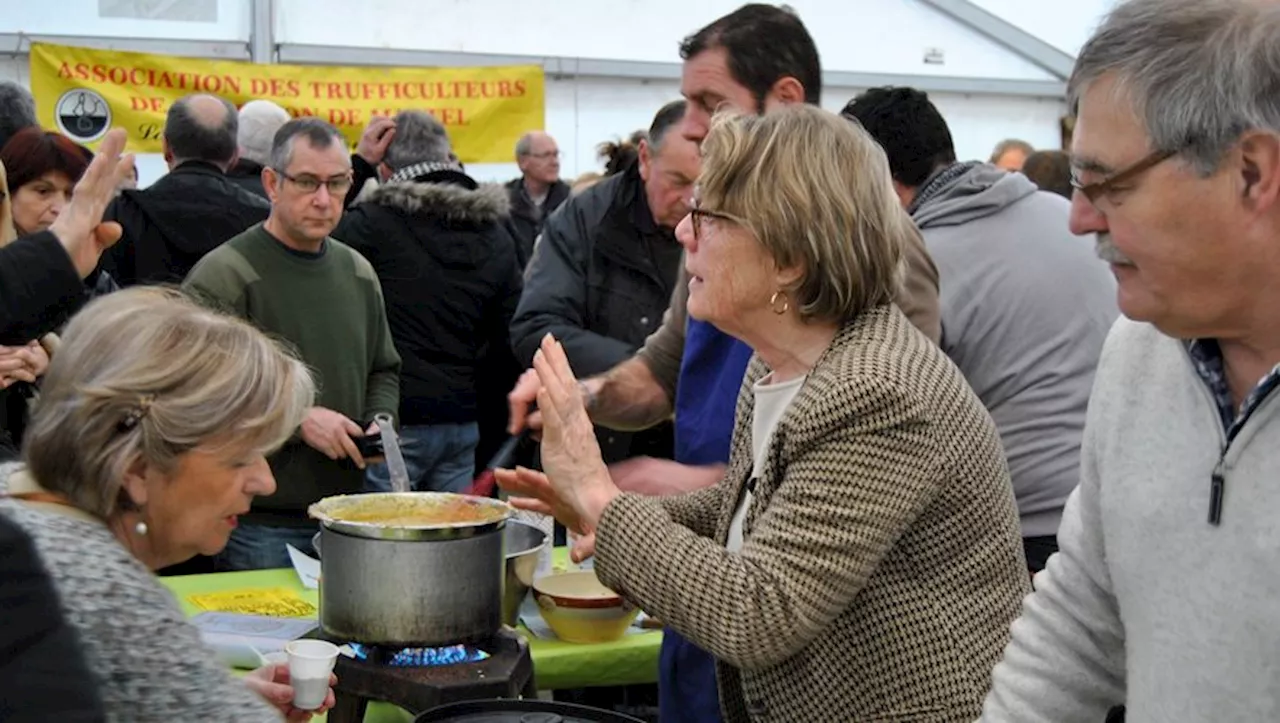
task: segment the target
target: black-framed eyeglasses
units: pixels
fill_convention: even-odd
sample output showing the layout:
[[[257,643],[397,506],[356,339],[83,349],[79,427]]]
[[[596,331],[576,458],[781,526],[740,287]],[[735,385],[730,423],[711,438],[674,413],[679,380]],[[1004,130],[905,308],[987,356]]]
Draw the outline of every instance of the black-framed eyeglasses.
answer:
[[[1073,170],[1070,183],[1073,188],[1083,194],[1091,204],[1096,204],[1099,199],[1114,191],[1116,186],[1133,179],[1178,154],[1177,150],[1161,150],[1155,151],[1128,167],[1100,181],[1088,184],[1081,183]]]
[[[745,224],[741,219],[730,214],[701,207],[700,202],[695,198],[690,205],[690,215],[694,238],[696,240],[700,240],[702,233],[702,224],[705,219],[709,218],[722,220],[741,225]]]
[[[541,160],[546,160],[554,158],[558,159],[562,157],[561,151],[548,151],[537,153],[531,153],[527,154],[529,157]]]
[[[321,186],[326,187],[330,195],[344,197],[353,184],[353,178],[349,175],[323,179],[307,174],[293,176],[282,170],[275,170],[286,180],[292,183],[300,191],[306,194],[311,194],[317,192]]]

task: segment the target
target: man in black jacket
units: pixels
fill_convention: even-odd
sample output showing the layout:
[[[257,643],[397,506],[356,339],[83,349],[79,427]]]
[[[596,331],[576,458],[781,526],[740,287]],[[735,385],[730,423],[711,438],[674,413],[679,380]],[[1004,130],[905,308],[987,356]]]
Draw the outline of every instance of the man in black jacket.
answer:
[[[108,210],[107,218],[119,222],[125,231],[121,240],[104,259],[104,266],[121,286],[153,283],[180,282],[203,256],[227,240],[266,219],[270,211],[269,202],[237,186],[224,175],[237,158],[238,111],[226,100],[210,95],[190,95],[175,102],[168,112],[163,137],[164,156],[171,172],[145,190],[126,190]]]
[[[655,117],[647,139],[640,142],[638,162],[567,201],[559,213],[548,220],[525,276],[526,287],[512,327],[512,339],[518,361],[528,366],[543,337],[550,332],[562,343],[575,372],[581,379],[604,372],[632,356],[650,334],[658,328],[670,300],[683,254],[673,230],[687,213],[699,167],[698,147],[674,130],[684,116],[685,101],[677,101],[664,106]],[[633,434],[598,428],[598,436],[606,462],[612,463],[637,456],[670,457],[673,451],[673,431],[669,423]]]
[[[452,155],[446,130],[433,116],[423,111],[405,111],[394,117],[394,135],[378,168],[384,182],[363,192],[332,235],[357,250],[371,262],[381,282],[391,334],[402,360],[400,409],[402,450],[415,489],[460,492],[473,480],[484,388],[495,393],[499,435],[505,423],[504,394],[519,373],[509,349],[508,327],[521,293],[521,278],[512,240],[504,227],[509,203],[501,186],[480,186],[463,172]],[[371,465],[368,477],[370,489],[390,489],[386,465]]]
[[[517,235],[518,253],[522,267],[528,263],[534,246],[546,220],[570,196],[570,187],[560,179],[560,152],[554,138],[542,131],[532,131],[520,137],[515,150],[516,159],[522,175],[506,184],[511,204],[511,219],[514,231]]]

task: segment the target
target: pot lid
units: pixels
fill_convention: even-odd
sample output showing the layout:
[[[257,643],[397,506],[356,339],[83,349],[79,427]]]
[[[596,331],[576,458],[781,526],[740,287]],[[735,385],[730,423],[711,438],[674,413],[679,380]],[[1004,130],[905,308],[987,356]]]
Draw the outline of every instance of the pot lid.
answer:
[[[415,719],[415,723],[643,723],[637,719],[616,712],[572,704],[549,701],[496,699],[457,703],[434,708],[421,714]]]

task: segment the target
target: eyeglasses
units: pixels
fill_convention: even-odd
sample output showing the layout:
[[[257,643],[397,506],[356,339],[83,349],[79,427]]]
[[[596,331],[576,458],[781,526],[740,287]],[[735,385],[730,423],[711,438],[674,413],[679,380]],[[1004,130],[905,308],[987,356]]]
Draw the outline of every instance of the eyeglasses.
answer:
[[[563,154],[557,150],[555,151],[547,151],[539,153],[533,153],[525,154],[529,157],[541,160],[546,160],[554,158],[560,158]]]
[[[746,225],[743,220],[735,216],[726,213],[703,208],[700,206],[700,202],[696,198],[691,202],[690,215],[694,238],[696,240],[701,240],[703,222],[708,218],[722,220],[741,225]]]
[[[1161,150],[1153,152],[1132,165],[1100,181],[1089,184],[1082,184],[1073,169],[1070,183],[1073,188],[1081,193],[1095,206],[1100,199],[1105,197],[1117,190],[1116,186],[1133,179],[1161,163],[1177,155],[1178,151],[1172,150]]]
[[[275,170],[286,180],[294,184],[297,189],[305,194],[312,194],[317,192],[321,186],[325,186],[331,196],[344,196],[353,184],[353,179],[350,175],[330,178],[323,180],[308,174],[296,176],[291,175],[280,169]]]

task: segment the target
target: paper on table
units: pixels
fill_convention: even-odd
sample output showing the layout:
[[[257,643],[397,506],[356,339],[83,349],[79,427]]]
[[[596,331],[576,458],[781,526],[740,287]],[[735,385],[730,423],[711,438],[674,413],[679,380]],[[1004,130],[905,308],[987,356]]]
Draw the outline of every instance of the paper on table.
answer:
[[[321,572],[320,561],[307,555],[288,543],[286,547],[294,569],[298,576],[303,586],[309,589],[318,589]]]
[[[287,643],[306,634],[315,628],[315,620],[297,619],[215,612],[205,612],[192,617],[192,623],[200,630],[202,638],[228,666],[249,669],[256,668],[270,661],[270,656],[282,652]]]
[[[195,606],[206,611],[238,613],[250,615],[262,615],[274,617],[305,617],[314,616],[317,611],[314,605],[303,599],[295,592],[286,588],[252,588],[246,589],[192,595],[187,598]]]

